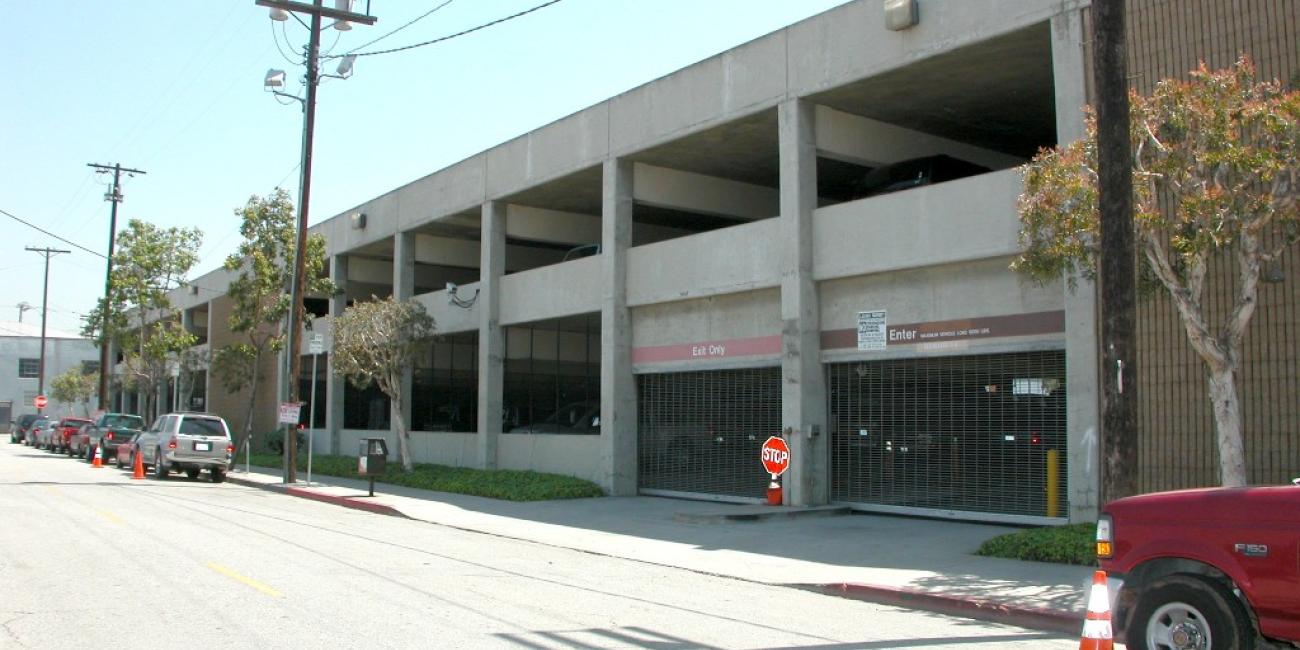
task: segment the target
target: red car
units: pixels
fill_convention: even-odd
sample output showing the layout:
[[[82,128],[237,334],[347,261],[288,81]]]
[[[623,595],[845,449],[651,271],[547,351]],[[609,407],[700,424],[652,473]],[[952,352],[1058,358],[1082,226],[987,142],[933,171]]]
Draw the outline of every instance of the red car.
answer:
[[[137,441],[141,433],[137,432],[130,436],[128,440],[121,442],[117,445],[115,458],[118,467],[127,470],[133,470],[138,446]]]
[[[91,421],[85,418],[63,417],[53,425],[53,431],[50,437],[49,449],[57,453],[71,453],[72,438],[79,433],[80,428]]]

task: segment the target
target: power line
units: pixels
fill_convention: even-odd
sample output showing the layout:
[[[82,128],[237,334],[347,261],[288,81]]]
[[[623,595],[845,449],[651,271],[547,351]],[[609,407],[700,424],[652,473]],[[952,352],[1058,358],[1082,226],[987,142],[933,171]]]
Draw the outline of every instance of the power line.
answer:
[[[54,238],[64,243],[101,258],[106,259],[108,258],[103,254],[87,248],[60,236],[54,234],[16,216],[0,208],[0,213],[13,219],[46,235]]]
[[[355,56],[360,57],[389,54],[431,45],[449,40],[475,32],[529,14],[557,3],[562,0],[552,0],[520,12],[452,34],[432,40],[392,49],[358,53],[352,52],[346,55],[330,55],[322,58],[330,59],[341,58],[345,56]]]
[[[364,44],[351,49],[347,54],[350,54],[362,49],[368,47],[397,33],[436,12],[449,4],[454,0],[446,0],[430,10],[395,29]]]

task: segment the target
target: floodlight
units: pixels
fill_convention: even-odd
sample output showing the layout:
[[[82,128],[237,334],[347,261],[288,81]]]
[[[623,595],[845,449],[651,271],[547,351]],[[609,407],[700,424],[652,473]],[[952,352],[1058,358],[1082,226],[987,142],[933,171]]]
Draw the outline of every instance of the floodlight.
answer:
[[[354,63],[357,57],[355,54],[350,54],[341,58],[341,59],[336,71],[339,76],[344,77],[348,77],[352,72]]]
[[[264,87],[270,89],[283,87],[286,74],[284,70],[271,69],[267,71],[264,82]]]

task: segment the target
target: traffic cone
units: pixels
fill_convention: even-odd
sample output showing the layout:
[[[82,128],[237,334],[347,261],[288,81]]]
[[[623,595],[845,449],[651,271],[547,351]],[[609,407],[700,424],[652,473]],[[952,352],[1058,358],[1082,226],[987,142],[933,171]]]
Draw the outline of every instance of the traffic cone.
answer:
[[[103,459],[102,446],[96,446],[96,448],[92,463],[92,467],[97,468],[101,468],[103,465]]]
[[[779,506],[783,504],[782,486],[774,479],[769,485],[766,492],[766,505]]]
[[[132,479],[144,479],[145,475],[142,457],[139,453],[133,454],[134,460],[134,465]]]
[[[1079,650],[1113,650],[1113,644],[1111,618],[1111,611],[1108,594],[1106,572],[1098,570],[1094,574],[1093,583],[1089,595],[1087,611],[1080,642]]]

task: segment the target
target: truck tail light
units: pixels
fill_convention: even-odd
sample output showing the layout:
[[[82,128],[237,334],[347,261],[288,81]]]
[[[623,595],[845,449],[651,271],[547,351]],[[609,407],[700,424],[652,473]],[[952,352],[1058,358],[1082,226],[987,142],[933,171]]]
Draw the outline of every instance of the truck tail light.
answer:
[[[1112,557],[1114,553],[1114,542],[1111,516],[1103,514],[1099,518],[1097,522],[1096,533],[1096,553],[1099,559],[1108,559]]]
[[[168,449],[176,449],[177,447],[177,442],[175,438],[172,438],[167,445]]]
[[[233,455],[235,451],[235,448],[233,444],[228,444],[226,450],[227,455]]]
[[[114,436],[113,432],[109,431],[105,436],[106,440],[110,441],[114,440]]]

